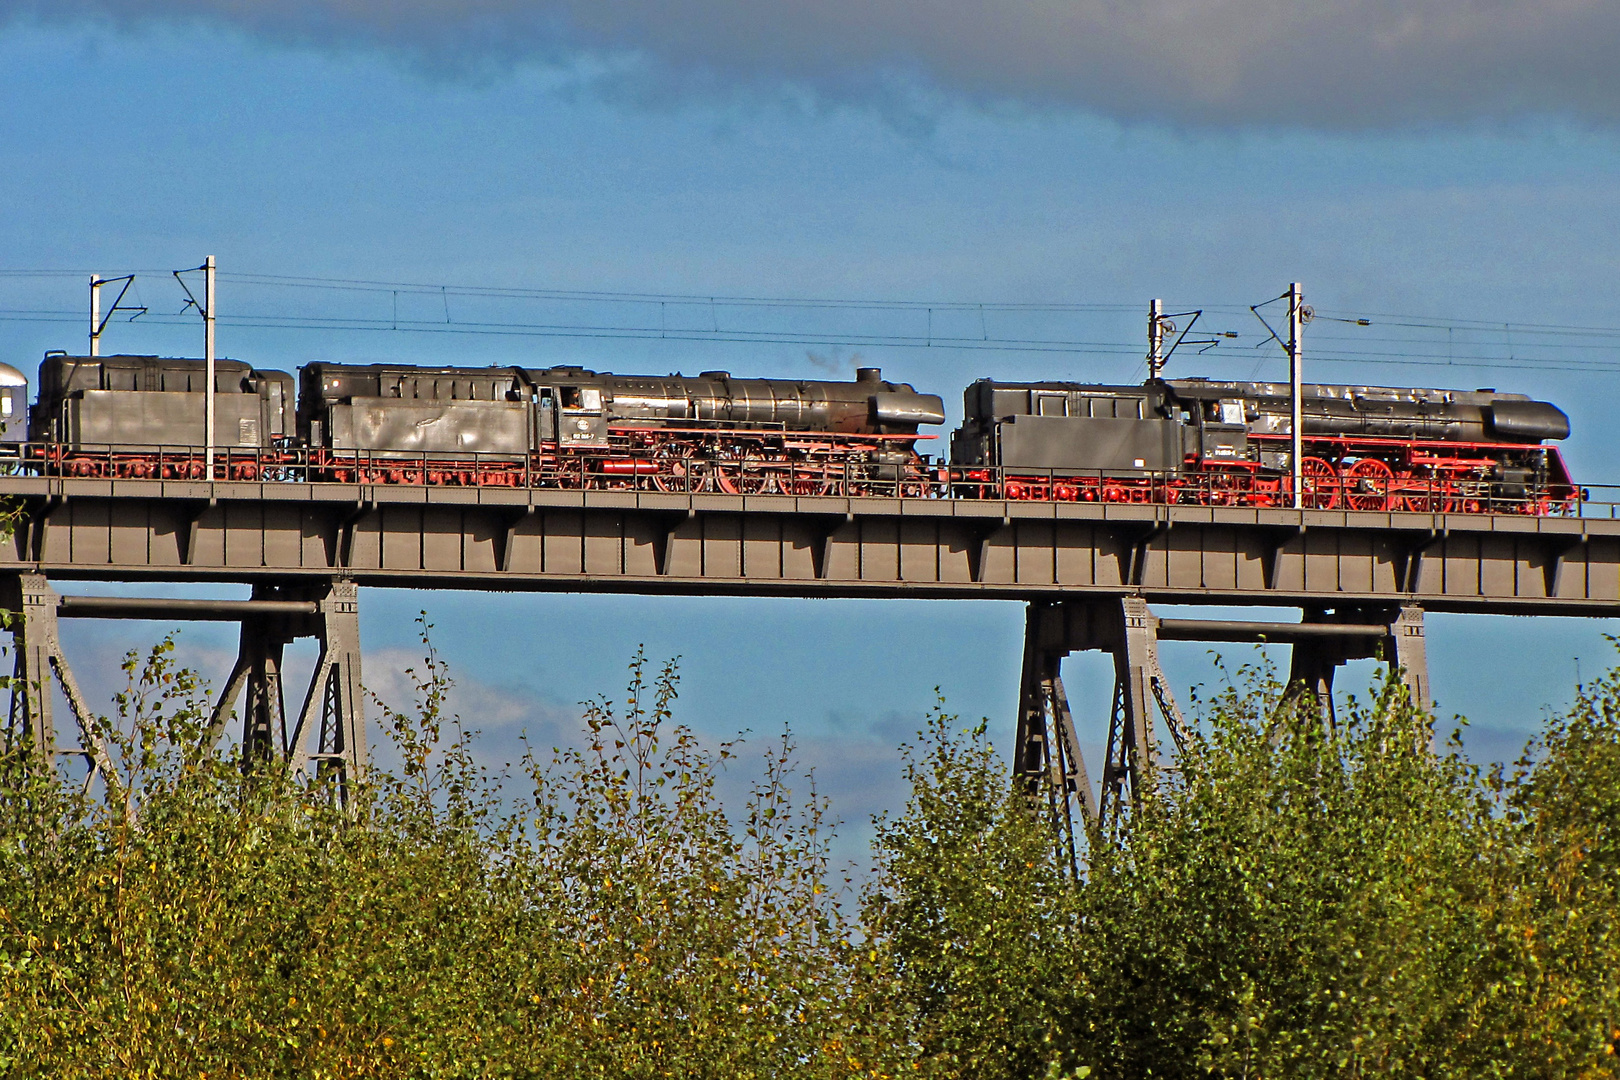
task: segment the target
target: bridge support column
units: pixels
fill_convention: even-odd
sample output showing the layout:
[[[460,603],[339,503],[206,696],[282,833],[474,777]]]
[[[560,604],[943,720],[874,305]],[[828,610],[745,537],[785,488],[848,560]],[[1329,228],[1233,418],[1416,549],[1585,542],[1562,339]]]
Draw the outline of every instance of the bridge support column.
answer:
[[[260,615],[242,619],[238,657],[215,705],[210,722],[211,742],[217,742],[228,713],[246,690],[242,712],[242,752],[244,763],[273,760],[285,755],[287,739],[281,670],[284,647],[302,634],[307,616]],[[253,600],[283,599],[280,589],[263,585],[254,587]]]
[[[310,601],[314,612],[250,614],[242,618],[239,655],[211,716],[211,738],[218,740],[237,701],[242,698],[242,749],[245,766],[257,761],[284,761],[295,773],[314,763],[317,776],[332,781],[345,802],[352,800],[354,786],[361,780],[367,754],[362,693],[357,591],[352,581],[337,580],[318,588],[256,585],[252,602]],[[284,647],[300,637],[314,637],[320,642],[320,653],[296,721],[289,732],[285,710],[282,665]]]
[[[1179,753],[1185,743],[1185,725],[1158,659],[1159,640],[1293,643],[1293,655],[1282,703],[1286,706],[1309,692],[1319,702],[1325,723],[1332,723],[1332,684],[1337,666],[1351,659],[1381,656],[1398,671],[1414,702],[1426,709],[1430,703],[1422,611],[1418,606],[1308,610],[1300,623],[1160,619],[1139,596],[1032,602],[1028,607],[1014,768],[1033,794],[1044,793],[1053,816],[1068,833],[1071,854],[1075,853],[1072,823],[1075,803],[1088,829],[1107,824],[1146,795],[1158,765],[1155,725],[1161,717]],[[1100,788],[1094,795],[1059,672],[1062,658],[1072,651],[1107,651],[1114,659],[1115,681]]]
[[[1054,614],[1049,606],[1032,602],[1026,613],[1026,634],[1015,755],[1015,773],[1027,779],[1032,795],[1044,791],[1050,811],[1066,831],[1072,828],[1071,800],[1078,800],[1083,821],[1090,822],[1097,814],[1096,799],[1080,747],[1060,672],[1061,661],[1067,650],[1044,629]]]
[[[319,602],[317,633],[320,643],[320,653],[290,747],[293,768],[302,768],[307,761],[315,761],[318,775],[332,779],[345,803],[353,801],[355,786],[362,781],[367,754],[363,701],[357,589],[352,581],[334,581]],[[312,751],[308,743],[312,733],[317,737]]]
[[[1157,620],[1139,597],[1030,603],[1027,614],[1025,651],[1014,771],[1036,790],[1045,789],[1054,814],[1069,829],[1075,802],[1087,827],[1096,826],[1143,797],[1157,763],[1154,711],[1163,716],[1175,742],[1181,742],[1182,720],[1157,659]],[[1072,651],[1107,651],[1114,659],[1115,683],[1100,794],[1094,794],[1059,671],[1062,658]]]
[[[1423,709],[1431,706],[1422,608],[1413,604],[1399,608],[1355,609],[1346,610],[1308,609],[1302,622],[1306,626],[1330,623],[1386,627],[1386,633],[1358,634],[1354,636],[1323,636],[1298,639],[1293,645],[1284,704],[1291,704],[1307,693],[1317,701],[1324,723],[1334,724],[1333,683],[1337,667],[1353,659],[1383,658],[1402,679],[1414,704]]]
[[[3,743],[7,749],[24,747],[40,768],[54,770],[61,757],[82,757],[87,765],[86,789],[98,778],[111,778],[111,761],[95,717],[86,704],[61,645],[57,614],[60,598],[43,574],[23,573],[5,579],[3,603],[13,640],[14,662],[9,713]],[[57,686],[61,690],[78,731],[77,746],[58,744],[54,710]]]
[[[1396,667],[1408,690],[1411,702],[1419,708],[1427,710],[1434,704],[1430,692],[1423,609],[1415,604],[1402,607],[1395,621],[1391,625],[1389,661]]]

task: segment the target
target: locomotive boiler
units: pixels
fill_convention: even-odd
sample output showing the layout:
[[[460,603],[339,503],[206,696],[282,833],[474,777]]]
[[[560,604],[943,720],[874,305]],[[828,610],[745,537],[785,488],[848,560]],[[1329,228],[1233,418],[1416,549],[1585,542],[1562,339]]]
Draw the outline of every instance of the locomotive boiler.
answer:
[[[1265,506],[1292,504],[1291,391],[1287,384],[1194,379],[1150,381],[1140,386],[985,381],[973,383],[965,393],[964,425],[953,434],[950,462],[962,473],[968,493],[997,493],[1008,498]],[[1568,417],[1553,404],[1493,390],[1466,391],[1307,383],[1302,389],[1302,501],[1307,507],[1370,510],[1555,512],[1577,495],[1557,448],[1545,444],[1569,436]]]

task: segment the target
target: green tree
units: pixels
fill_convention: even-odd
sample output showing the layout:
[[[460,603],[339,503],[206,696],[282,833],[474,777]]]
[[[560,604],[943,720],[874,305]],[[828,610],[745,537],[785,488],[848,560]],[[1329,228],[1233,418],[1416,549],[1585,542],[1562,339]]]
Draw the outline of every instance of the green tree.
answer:
[[[790,740],[770,749],[742,820],[728,822],[714,795],[715,772],[737,748],[707,749],[670,715],[676,686],[672,665],[650,680],[638,656],[624,707],[599,702],[588,711],[586,746],[528,763],[529,797],[514,809],[470,753],[474,736],[444,711],[449,676],[429,646],[411,709],[384,711],[400,766],[376,770],[351,814],[340,811],[323,784],[297,781],[280,768],[204,751],[202,689],[165,644],[127,665],[131,680],[108,731],[118,771],[113,800],[75,798],[15,757],[0,763],[0,1074],[23,1076],[810,1076],[893,1075],[894,1044],[861,981],[867,969],[828,878],[823,800],[797,786]]]
[[[1616,1076],[1616,832],[1620,827],[1620,681],[1612,676],[1583,696],[1571,717],[1552,723],[1517,774],[1483,774],[1452,744],[1435,750],[1431,718],[1411,705],[1399,683],[1385,683],[1368,702],[1350,702],[1336,728],[1324,727],[1313,701],[1280,703],[1280,688],[1261,671],[1249,671],[1204,706],[1197,730],[1174,770],[1159,773],[1155,793],[1090,843],[1089,864],[1079,881],[1063,876],[1053,837],[990,753],[982,728],[960,733],[950,717],[937,716],[907,760],[914,795],[905,813],[879,835],[879,876],[867,900],[868,928],[883,941],[921,1059],[950,1075],[998,1078],[1087,1065],[1103,1076]]]
[[[901,748],[911,796],[901,816],[880,824],[875,844],[878,866],[863,903],[867,930],[889,964],[919,1061],[933,1074],[987,1080],[1045,1075],[1049,1067],[1072,1067],[1076,1042],[1064,1028],[1087,984],[1080,961],[1077,898],[1062,869],[1057,837],[1043,816],[1033,813],[1026,793],[1011,783],[985,737],[985,724],[959,732],[957,718],[936,707],[917,743]]]
[[[1620,672],[1611,671],[1589,687],[1582,687],[1568,716],[1552,718],[1509,778],[1498,772],[1495,787],[1505,795],[1518,846],[1517,877],[1502,919],[1515,946],[1513,995],[1522,1002],[1526,1021],[1519,1037],[1526,1058],[1538,1062],[1545,1076],[1620,1076]]]
[[[719,769],[740,765],[738,744],[709,745],[675,719],[676,671],[634,659],[627,698],[590,704],[580,746],[526,756],[519,777],[491,776],[474,758],[475,733],[446,711],[451,679],[426,637],[412,704],[381,709],[395,767],[374,767],[354,806],[340,809],[327,785],[208,746],[204,686],[175,663],[172,641],[127,660],[128,685],[100,725],[114,763],[102,787],[81,793],[30,765],[21,746],[0,755],[0,1076],[772,1077],[1389,1076],[1615,1077],[1620,1028],[1620,675],[1605,676],[1552,722],[1516,766],[1480,772],[1452,745],[1434,748],[1432,722],[1390,683],[1325,729],[1311,701],[1283,706],[1264,672],[1250,672],[1203,706],[1194,738],[1151,795],[1088,844],[1088,866],[1076,880],[1051,825],[991,751],[983,723],[968,731],[938,708],[903,758],[912,793],[904,812],[879,825],[875,866],[855,911],[828,866],[827,805],[797,768],[787,735],[760,752],[750,800],[729,817],[715,793]]]

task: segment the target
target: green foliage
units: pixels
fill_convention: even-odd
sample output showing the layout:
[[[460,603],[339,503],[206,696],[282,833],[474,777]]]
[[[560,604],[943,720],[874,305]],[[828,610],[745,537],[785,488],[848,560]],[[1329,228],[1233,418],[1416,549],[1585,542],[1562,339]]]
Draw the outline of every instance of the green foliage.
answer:
[[[1561,1075],[1615,1075],[1620,1072],[1620,855],[1620,671],[1611,671],[1589,689],[1583,687],[1569,716],[1552,719],[1511,778],[1494,777],[1510,808],[1508,817],[1520,846],[1517,887],[1502,915],[1517,947],[1515,966],[1522,973],[1514,988],[1528,1018],[1522,1037]],[[1604,1061],[1606,1069],[1591,1068],[1592,1061]]]
[[[1175,783],[1131,820],[1121,843],[1099,845],[1082,899],[1093,932],[1085,950],[1094,975],[1092,1010],[1100,1037],[1095,1052],[1119,1066],[1138,1065],[1161,1075],[1227,1075],[1472,1075],[1483,1037],[1472,976],[1490,962],[1488,886],[1502,857],[1489,804],[1456,756],[1431,754],[1429,727],[1392,684],[1371,706],[1355,708],[1337,731],[1325,731],[1313,707],[1289,708],[1269,719],[1252,708],[1266,699],[1230,691],[1216,702],[1207,734],[1193,742]]]
[[[473,756],[476,736],[445,710],[450,681],[423,632],[426,661],[411,673],[416,702],[382,712],[394,768],[373,766],[355,804],[342,809],[326,786],[213,747],[202,685],[175,664],[172,641],[127,661],[128,685],[98,728],[112,755],[105,781],[84,793],[40,775],[18,752],[0,756],[0,1076],[483,1077],[955,1077],[970,1078],[1409,1076],[1616,1077],[1620,1022],[1620,674],[1584,689],[1569,715],[1552,721],[1519,764],[1481,773],[1452,746],[1434,749],[1431,722],[1391,683],[1325,730],[1311,702],[1284,705],[1264,672],[1251,672],[1206,704],[1186,752],[1150,797],[1087,842],[1088,863],[1077,881],[1052,824],[992,753],[983,723],[967,731],[939,708],[903,755],[911,796],[904,812],[879,824],[873,870],[858,894],[829,868],[827,805],[797,768],[787,735],[755,755],[752,798],[729,817],[716,795],[719,770],[738,765],[738,744],[708,745],[675,719],[676,671],[633,660],[626,699],[590,703],[580,746],[527,755],[517,776],[491,776]]]
[[[1435,752],[1431,724],[1394,682],[1327,731],[1312,701],[1279,707],[1279,687],[1252,671],[1212,701],[1175,773],[1161,774],[1158,792],[1106,833],[1091,835],[1089,865],[1081,881],[1061,877],[1054,838],[1011,790],[978,729],[964,736],[938,717],[910,768],[914,795],[906,815],[879,838],[883,874],[867,907],[892,951],[892,972],[912,1007],[912,1030],[928,1061],[948,1061],[953,1076],[1030,1076],[1084,1064],[1103,1076],[1615,1076],[1620,976],[1615,923],[1620,845],[1620,678],[1612,676],[1583,697],[1570,718],[1554,723],[1515,777],[1483,776],[1452,747]]]
[[[0,881],[0,1074],[19,1076],[632,1076],[882,1075],[888,1027],[858,984],[872,963],[857,958],[850,924],[829,887],[823,801],[795,795],[791,742],[772,748],[742,820],[733,829],[714,797],[715,772],[735,748],[708,751],[670,715],[676,684],[672,666],[649,680],[638,656],[626,705],[592,705],[585,748],[526,762],[529,795],[520,811],[504,810],[498,784],[473,761],[470,734],[443,711],[448,675],[429,649],[413,711],[385,711],[401,767],[374,771],[352,818],[319,786],[209,752],[196,680],[175,666],[168,641],[137,662],[110,724],[117,778],[107,801],[68,796],[14,759],[5,761]]]
[[[1062,1018],[1073,1010],[1077,938],[1072,892],[1059,865],[1057,839],[1040,815],[1032,814],[1025,794],[1011,785],[987,743],[983,724],[964,736],[955,730],[955,718],[936,708],[918,745],[902,748],[912,794],[903,816],[881,825],[876,842],[880,871],[865,899],[867,928],[889,958],[921,1062],[935,1074],[987,1080],[1044,1075],[1048,1067],[1064,1065]]]

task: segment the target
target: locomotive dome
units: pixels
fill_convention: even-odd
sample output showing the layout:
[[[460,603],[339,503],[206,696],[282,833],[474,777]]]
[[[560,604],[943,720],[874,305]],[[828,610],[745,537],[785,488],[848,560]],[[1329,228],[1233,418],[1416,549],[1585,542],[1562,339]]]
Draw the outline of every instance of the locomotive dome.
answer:
[[[0,387],[26,386],[28,381],[25,375],[18,369],[8,364],[0,363]]]

